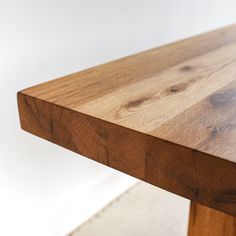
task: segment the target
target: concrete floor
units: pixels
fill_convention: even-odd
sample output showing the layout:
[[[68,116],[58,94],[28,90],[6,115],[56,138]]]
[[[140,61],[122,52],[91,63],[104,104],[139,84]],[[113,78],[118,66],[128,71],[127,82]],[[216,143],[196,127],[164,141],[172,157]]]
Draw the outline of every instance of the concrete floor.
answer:
[[[100,212],[73,232],[68,236],[122,236],[120,235],[129,236],[183,236],[187,235],[187,229],[189,209],[189,201],[143,182],[138,182],[138,184],[134,185],[131,189],[112,202]]]

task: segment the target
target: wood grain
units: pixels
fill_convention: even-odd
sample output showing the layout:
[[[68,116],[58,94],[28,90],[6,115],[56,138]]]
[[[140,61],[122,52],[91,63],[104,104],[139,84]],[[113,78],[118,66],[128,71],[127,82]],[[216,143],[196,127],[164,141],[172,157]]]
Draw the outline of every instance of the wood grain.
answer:
[[[235,236],[236,234],[236,218],[232,216],[223,213],[207,207],[205,207],[199,204],[192,202],[191,207],[189,223],[188,236]]]
[[[18,93],[18,100],[21,125],[24,130],[111,167],[194,201],[236,216],[236,152],[236,80],[236,24],[225,28],[121,59],[23,90]]]

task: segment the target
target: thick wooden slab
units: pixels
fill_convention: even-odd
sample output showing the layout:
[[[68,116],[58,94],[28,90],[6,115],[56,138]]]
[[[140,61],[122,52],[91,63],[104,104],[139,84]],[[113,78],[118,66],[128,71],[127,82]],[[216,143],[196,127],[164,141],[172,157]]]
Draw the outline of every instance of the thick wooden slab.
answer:
[[[154,49],[112,62],[26,89],[18,93],[18,100],[21,125],[24,130],[111,167],[194,201],[236,216],[236,25],[225,28],[159,48]]]

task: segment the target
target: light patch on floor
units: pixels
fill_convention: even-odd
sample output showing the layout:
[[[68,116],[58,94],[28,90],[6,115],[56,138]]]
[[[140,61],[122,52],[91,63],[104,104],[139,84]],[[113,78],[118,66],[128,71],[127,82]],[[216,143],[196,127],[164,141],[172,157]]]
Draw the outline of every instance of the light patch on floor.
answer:
[[[122,236],[120,235],[129,236],[183,236],[187,235],[187,229],[189,209],[189,201],[176,195],[175,195],[143,182],[139,182],[129,190],[107,206],[100,212],[69,235],[70,236]]]

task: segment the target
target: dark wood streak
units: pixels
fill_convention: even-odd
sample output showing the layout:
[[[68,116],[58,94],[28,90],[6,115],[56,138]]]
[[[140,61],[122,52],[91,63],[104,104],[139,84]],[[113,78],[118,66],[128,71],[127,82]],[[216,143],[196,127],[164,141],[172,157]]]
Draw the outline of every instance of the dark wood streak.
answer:
[[[180,92],[185,90],[189,87],[196,81],[193,80],[185,83],[181,83],[174,85],[170,87],[169,91],[172,93]]]
[[[216,195],[214,200],[218,203],[227,204],[236,204],[236,190],[234,189],[232,190],[228,190],[224,192],[220,193],[217,195]]]
[[[195,67],[189,66],[191,65],[187,65],[182,67],[181,66],[180,71],[185,72],[190,72],[195,69],[193,68]]]
[[[149,100],[150,100],[150,97],[142,97],[144,98],[140,98],[135,100],[130,101],[126,104],[123,106],[128,109],[129,108],[140,106],[140,105]]]

